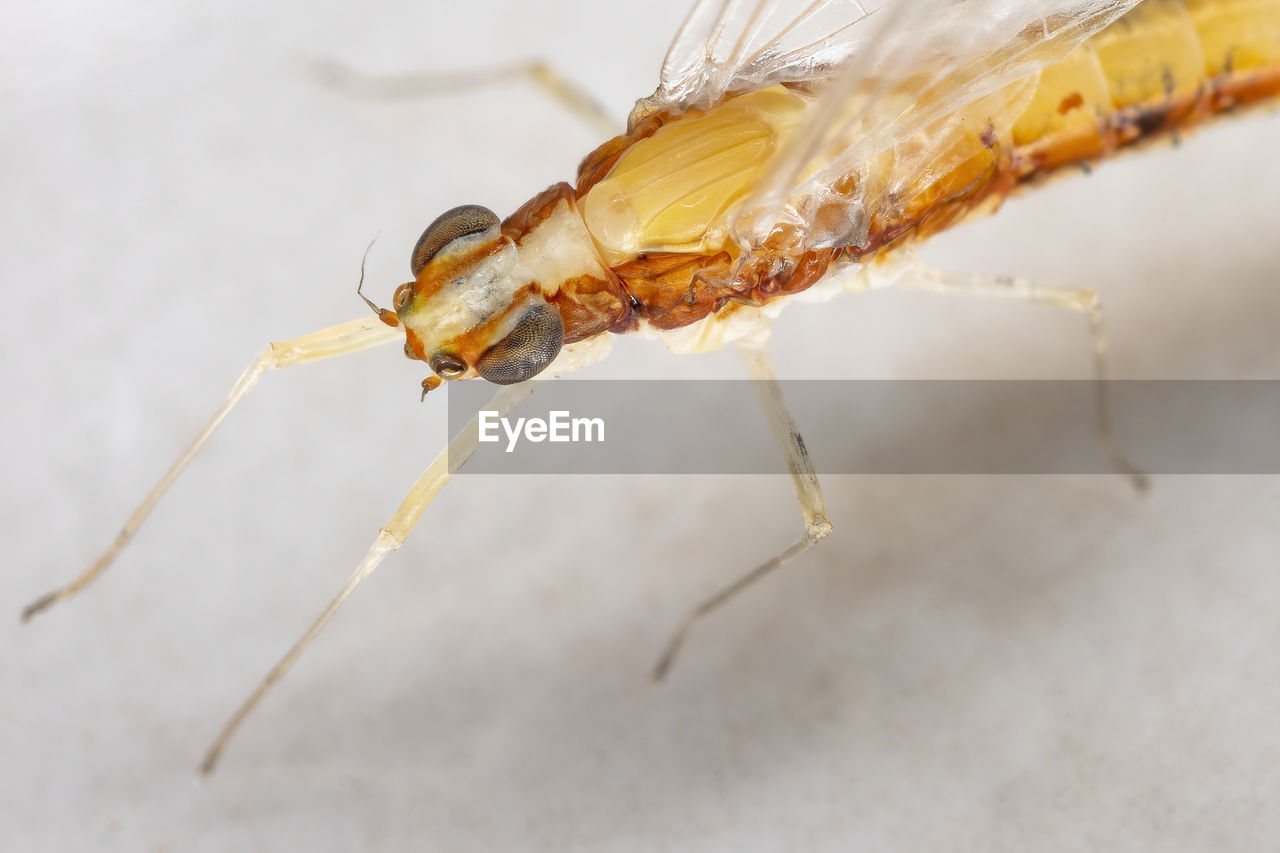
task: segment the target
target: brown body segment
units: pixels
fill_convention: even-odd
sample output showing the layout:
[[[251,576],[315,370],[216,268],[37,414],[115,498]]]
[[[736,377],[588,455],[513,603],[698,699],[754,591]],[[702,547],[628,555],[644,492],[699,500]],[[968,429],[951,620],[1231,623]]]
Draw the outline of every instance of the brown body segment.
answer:
[[[565,330],[564,343],[569,344],[604,332],[623,333],[634,331],[638,324],[633,308],[633,302],[618,275],[606,269],[604,275],[580,274],[559,282],[555,293],[546,293],[547,301],[556,306],[561,314]],[[559,205],[567,205],[576,214],[577,193],[568,183],[562,182],[548,188],[525,204],[502,223],[502,233],[516,242],[518,248],[538,227],[548,224]]]

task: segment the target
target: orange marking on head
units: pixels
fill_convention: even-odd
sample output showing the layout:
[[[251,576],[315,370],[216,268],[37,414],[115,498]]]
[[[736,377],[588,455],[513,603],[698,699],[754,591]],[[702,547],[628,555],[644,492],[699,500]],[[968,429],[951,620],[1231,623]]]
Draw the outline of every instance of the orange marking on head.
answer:
[[[427,359],[423,343],[416,333],[411,329],[405,326],[406,338],[406,351],[419,360],[426,361]]]
[[[494,336],[495,330],[505,323],[512,311],[516,311],[532,297],[541,293],[539,284],[535,281],[515,291],[507,308],[494,314],[479,325],[449,340],[446,345],[449,351],[461,358],[473,367],[484,353],[495,343]]]
[[[443,252],[432,258],[420,271],[413,285],[414,299],[429,299],[437,293],[450,281],[475,264],[499,253],[503,248],[505,241],[504,236],[500,234],[494,238],[465,253]]]

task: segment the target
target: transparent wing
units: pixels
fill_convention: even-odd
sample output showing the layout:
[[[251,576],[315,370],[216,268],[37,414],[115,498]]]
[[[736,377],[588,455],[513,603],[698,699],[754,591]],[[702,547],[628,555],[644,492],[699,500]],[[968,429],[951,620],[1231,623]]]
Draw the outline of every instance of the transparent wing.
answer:
[[[1010,139],[1012,125],[1028,104],[1040,69],[1065,57],[1075,48],[1137,4],[1138,0],[894,0],[831,35],[843,55],[834,65],[811,66],[809,80],[818,97],[806,121],[781,148],[766,174],[731,218],[730,231],[738,245],[751,249],[784,232],[800,249],[860,244],[874,222],[888,222],[932,191],[974,153],[975,146],[961,143],[981,138],[986,146]],[[714,69],[733,92],[736,80],[758,79],[765,84],[784,81],[776,76],[791,60],[767,47],[758,58],[743,52],[746,62],[722,69],[715,60],[693,64],[691,74]],[[717,21],[704,52],[713,58],[724,42],[728,23]],[[703,6],[718,5],[724,12],[736,4],[698,4],[672,49],[674,56],[692,56],[690,49],[675,51]],[[733,28],[750,36],[748,43],[781,44],[748,24]],[[722,84],[688,80],[690,98],[718,90]],[[659,92],[677,93],[686,81],[665,79]],[[786,0],[755,4],[775,9]],[[810,45],[829,44],[820,38]]]
[[[674,38],[662,66],[659,86],[653,95],[638,102],[631,116],[634,122],[655,110],[708,109],[728,93],[757,90],[776,83],[808,81],[829,78],[852,55],[861,37],[857,24],[889,0],[697,0]]]

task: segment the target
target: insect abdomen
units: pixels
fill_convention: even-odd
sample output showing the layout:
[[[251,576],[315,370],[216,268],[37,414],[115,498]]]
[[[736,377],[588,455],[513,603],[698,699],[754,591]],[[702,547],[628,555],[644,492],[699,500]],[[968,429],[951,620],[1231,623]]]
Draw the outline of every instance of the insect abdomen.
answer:
[[[1010,116],[1006,108],[1017,99],[1018,81],[990,98],[963,108],[969,119],[956,125],[991,128],[988,134],[957,132],[945,151],[946,162],[955,164],[917,183],[907,176],[884,195],[894,202],[870,207],[871,227],[868,241],[846,251],[855,258],[891,246],[906,238],[925,237],[975,213],[992,210],[1013,187],[1065,165],[1093,160],[1140,140],[1187,127],[1235,107],[1280,95],[1280,0],[1146,0],[1062,60],[1042,70],[1024,106]]]
[[[654,114],[587,157],[579,171],[578,194],[582,217],[604,262],[626,290],[640,317],[661,330],[689,325],[733,302],[758,304],[801,290],[822,276],[830,263],[865,257],[938,232],[970,216],[993,211],[1013,188],[1065,165],[1096,159],[1138,140],[1186,127],[1235,107],[1280,95],[1280,0],[1146,0],[1060,61],[957,108],[922,128],[876,150],[803,204],[811,228],[752,249],[746,258],[729,234],[731,218],[768,168],[771,158],[817,103],[805,91],[778,86],[728,98],[706,111]],[[917,77],[903,80],[905,96],[937,95],[910,91]],[[858,142],[856,127],[847,144]]]
[[[1186,125],[1241,104],[1280,94],[1280,0],[1147,0],[1079,48],[1070,58],[1044,70],[1030,105],[1014,126],[1015,166],[1021,178],[1081,159],[1096,157],[1139,138]]]

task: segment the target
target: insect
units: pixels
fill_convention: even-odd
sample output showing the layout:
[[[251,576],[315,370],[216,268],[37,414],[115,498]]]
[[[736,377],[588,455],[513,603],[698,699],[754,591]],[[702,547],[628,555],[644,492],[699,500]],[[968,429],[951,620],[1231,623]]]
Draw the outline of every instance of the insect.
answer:
[[[1038,89],[1033,75],[1043,68],[1062,69],[1076,46],[1101,32],[1133,4],[1050,5],[1000,18],[996,10],[904,1],[867,15],[857,6],[820,2],[807,9],[812,18],[782,18],[797,34],[816,21],[832,39],[820,54],[795,57],[749,38],[740,52],[735,30],[720,31],[723,22],[750,29],[762,23],[750,12],[710,3],[698,4],[682,37],[699,45],[718,31],[730,55],[727,66],[752,69],[739,78],[686,67],[699,51],[674,50],[662,89],[634,115],[632,138],[596,152],[571,196],[561,186],[506,221],[479,207],[454,210],[428,228],[412,255],[415,280],[378,311],[387,328],[365,320],[342,337],[321,339],[326,348],[348,349],[353,335],[368,343],[407,336],[409,353],[431,369],[424,386],[430,391],[446,380],[483,377],[506,385],[540,376],[563,350],[574,355],[563,368],[589,361],[602,334],[628,332],[640,324],[674,332],[700,349],[727,343],[738,333],[726,318],[748,319],[752,304],[804,289],[881,249],[887,255],[909,236],[922,236],[997,198],[1015,182],[1268,95],[1274,90],[1274,55],[1235,49],[1242,30],[1229,28],[1223,52],[1213,54],[1190,16],[1190,39],[1216,60],[1211,77],[1185,68],[1125,71],[1112,79],[1068,71],[1064,90]],[[659,217],[626,206],[657,181],[627,159],[627,151],[669,145],[673,134],[701,119],[690,110],[705,111],[704,124],[761,125],[777,159],[755,173],[746,167],[758,160],[730,161],[723,194],[692,214],[693,223],[719,223],[688,238],[690,221],[658,222]],[[806,538],[788,556],[819,541],[828,528],[796,449],[790,449],[808,515]],[[1095,83],[1144,81],[1134,100],[1100,117],[1101,99],[1118,93],[1077,91],[1085,78]],[[1199,9],[1209,25],[1231,20],[1235,7],[1152,3],[1160,22]],[[929,64],[939,46],[952,45],[967,15],[976,14],[984,39],[963,48],[980,54],[960,53]],[[506,288],[469,314],[456,313],[457,299],[436,300],[448,288],[468,293],[497,280]],[[1122,63],[1151,48],[1142,36],[1160,29],[1136,16],[1109,33],[1133,30],[1137,43],[1117,48]],[[518,270],[540,254],[521,247],[540,239],[553,248],[528,277]],[[407,533],[420,508],[413,507],[390,527],[392,539]],[[394,543],[384,537],[363,566],[371,571]],[[1045,128],[1024,130],[1018,144],[1018,121],[1027,115],[1044,119]],[[540,284],[559,278],[586,282],[549,293]],[[911,51],[884,36],[910,30]],[[423,486],[433,492],[444,480],[439,467]],[[673,147],[659,147],[659,164],[677,156]],[[1186,58],[1188,47],[1174,46],[1169,56]],[[671,199],[651,203],[649,210],[667,210]],[[1027,24],[1040,22],[1040,36],[1028,36]],[[27,612],[33,614],[53,600],[46,597]],[[936,74],[922,86],[916,72]],[[221,741],[204,764],[211,769]],[[1239,7],[1239,15],[1269,15]]]

